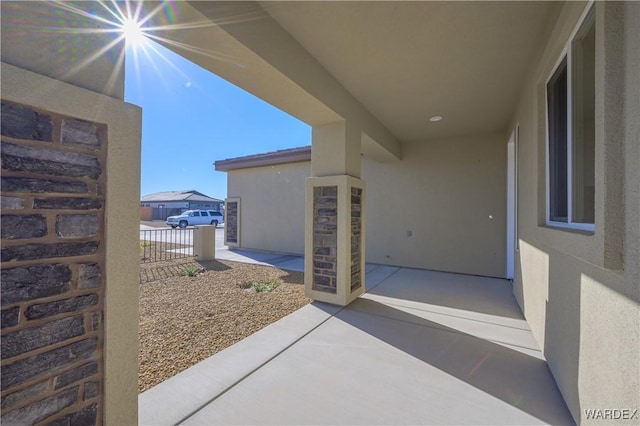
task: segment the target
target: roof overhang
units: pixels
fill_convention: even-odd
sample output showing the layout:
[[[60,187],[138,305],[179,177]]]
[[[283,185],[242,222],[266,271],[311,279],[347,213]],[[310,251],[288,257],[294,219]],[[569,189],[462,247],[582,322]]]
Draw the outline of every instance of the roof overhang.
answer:
[[[266,153],[247,156],[217,161],[214,164],[216,171],[227,171],[257,167],[261,167],[285,164],[311,161],[311,146],[302,147]]]
[[[303,1],[282,2],[224,1],[176,1],[169,29],[156,32],[167,47],[312,126],[343,120],[355,123],[363,132],[363,151],[390,160],[402,158],[402,143],[420,143],[474,134],[485,134],[505,131],[532,66],[540,55],[563,6],[563,2],[473,2],[347,1],[341,2]],[[441,122],[429,121],[433,116],[444,116]]]

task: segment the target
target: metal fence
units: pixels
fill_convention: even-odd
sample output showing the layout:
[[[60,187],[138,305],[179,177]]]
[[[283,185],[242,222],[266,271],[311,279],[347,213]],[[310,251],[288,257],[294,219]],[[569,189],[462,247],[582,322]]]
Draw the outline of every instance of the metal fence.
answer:
[[[185,258],[193,256],[193,229],[176,229],[166,229],[140,230],[140,263],[147,263]]]

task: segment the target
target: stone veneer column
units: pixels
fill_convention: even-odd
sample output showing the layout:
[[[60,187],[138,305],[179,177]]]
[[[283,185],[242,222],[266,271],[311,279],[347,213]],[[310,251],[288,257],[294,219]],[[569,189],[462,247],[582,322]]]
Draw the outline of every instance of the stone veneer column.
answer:
[[[311,231],[311,238],[307,236],[305,244],[305,288],[307,296],[313,299],[340,305],[346,305],[363,293],[365,289],[363,272],[365,259],[364,246],[364,193],[365,185],[362,180],[346,175],[339,176],[313,177],[306,180],[306,200],[307,204],[306,223],[307,232]]]
[[[103,327],[105,280],[105,218],[107,129],[106,125],[63,116],[23,105],[2,101],[2,155],[1,280],[2,416],[0,420],[3,424],[101,424],[103,412],[104,364],[104,334]]]
[[[227,198],[225,201],[225,244],[230,247],[236,248],[240,248],[240,198]]]
[[[312,175],[306,182],[305,263],[305,291],[308,297],[317,300],[340,305],[347,305],[365,291],[364,268],[365,257],[364,250],[364,193],[365,183],[359,179],[360,172],[361,130],[351,122],[345,120],[313,127],[312,162],[311,167]]]

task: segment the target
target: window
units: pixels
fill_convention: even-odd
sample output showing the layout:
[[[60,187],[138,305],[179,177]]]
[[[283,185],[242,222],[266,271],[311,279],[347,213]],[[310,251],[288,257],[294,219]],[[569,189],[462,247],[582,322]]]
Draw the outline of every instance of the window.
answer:
[[[546,86],[548,143],[547,148],[547,224],[593,231],[595,211],[594,202],[595,174],[595,9],[591,7],[573,37],[562,58],[549,79]]]
[[[208,216],[208,213],[206,211],[202,211],[201,214],[201,216]]]

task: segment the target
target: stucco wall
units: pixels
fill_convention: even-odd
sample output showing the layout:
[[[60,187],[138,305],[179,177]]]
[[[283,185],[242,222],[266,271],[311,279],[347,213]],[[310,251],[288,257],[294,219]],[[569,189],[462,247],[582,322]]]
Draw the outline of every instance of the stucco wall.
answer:
[[[310,162],[304,162],[229,171],[228,175],[228,197],[240,197],[242,205],[240,221],[241,233],[240,247],[296,254],[304,254],[305,178],[310,175]]]
[[[565,6],[537,66],[524,89],[513,122],[519,124],[519,252],[517,258],[514,292],[528,322],[548,361],[551,370],[576,422],[589,424],[585,410],[600,409],[638,409],[640,369],[640,301],[639,244],[640,204],[638,194],[640,187],[640,158],[638,145],[639,87],[637,77],[640,73],[640,4],[630,3],[596,3],[596,231],[591,235],[544,226],[545,200],[545,142],[544,89],[545,83],[585,5],[581,3],[570,3]],[[600,423],[609,424],[613,418],[605,419]]]
[[[371,262],[497,277],[505,277],[506,201],[506,161],[507,135],[498,134],[403,145],[403,161],[383,163],[365,160],[362,165],[362,177],[367,183],[367,204],[366,243],[367,261]]]
[[[362,164],[362,177],[367,183],[366,253],[368,262],[406,266],[498,277],[505,276],[506,134],[478,136],[403,146],[404,160],[395,162],[381,163],[364,158]],[[310,162],[229,171],[228,180],[228,195],[242,198],[241,223],[241,247],[263,250],[302,254],[304,246],[304,181],[310,172]]]

